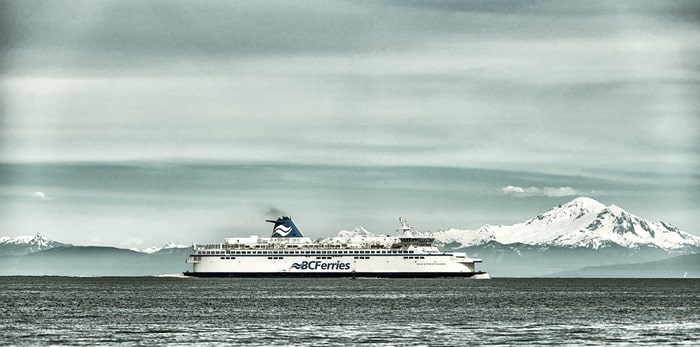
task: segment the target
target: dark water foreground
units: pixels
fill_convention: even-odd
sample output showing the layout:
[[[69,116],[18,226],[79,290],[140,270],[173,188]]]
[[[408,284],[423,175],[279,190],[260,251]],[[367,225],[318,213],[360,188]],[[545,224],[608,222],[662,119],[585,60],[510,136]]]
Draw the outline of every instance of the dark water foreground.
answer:
[[[424,345],[437,346],[507,344],[579,344],[602,345],[622,344],[639,345],[680,344],[695,345],[700,339],[700,279],[504,279],[482,280],[448,279],[243,279],[0,277],[0,344],[5,345],[239,345],[307,345],[319,346],[364,344],[392,346],[399,345]]]

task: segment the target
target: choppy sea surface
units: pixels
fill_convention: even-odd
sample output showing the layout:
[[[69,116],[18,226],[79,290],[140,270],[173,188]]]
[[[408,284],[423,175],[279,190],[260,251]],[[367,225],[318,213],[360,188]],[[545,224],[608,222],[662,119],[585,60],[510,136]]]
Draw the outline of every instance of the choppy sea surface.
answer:
[[[136,278],[0,277],[0,345],[181,345],[185,346],[248,345],[332,346],[367,344],[382,346],[420,345],[432,346],[479,345],[616,345],[665,345],[677,344],[696,345],[700,339],[700,279],[494,279],[490,280],[438,279],[212,279],[146,277]]]

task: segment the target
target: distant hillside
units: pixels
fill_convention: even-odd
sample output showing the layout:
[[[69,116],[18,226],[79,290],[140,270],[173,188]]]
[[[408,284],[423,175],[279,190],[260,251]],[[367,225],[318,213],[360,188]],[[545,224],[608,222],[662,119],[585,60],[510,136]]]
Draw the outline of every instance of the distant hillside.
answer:
[[[19,256],[0,256],[0,275],[47,275],[70,276],[136,276],[181,273],[191,268],[185,262],[190,250],[189,248],[175,248],[165,249],[151,254],[110,247],[93,247],[73,246],[55,248]]]
[[[664,260],[641,263],[629,264],[621,264],[601,266],[587,267],[571,271],[564,271],[555,273],[551,276],[564,277],[628,277],[675,278],[685,277],[692,278],[700,278],[700,254],[691,254],[689,255],[683,255]]]
[[[470,257],[483,259],[483,263],[478,265],[479,269],[489,272],[496,277],[536,277],[545,276],[557,272],[573,270],[586,266],[598,266],[625,263],[639,263],[667,259],[677,255],[655,247],[628,248],[616,245],[598,249],[582,247],[564,247],[529,245],[517,243],[505,245],[493,241],[488,243],[476,246],[454,249],[456,251],[464,252]]]

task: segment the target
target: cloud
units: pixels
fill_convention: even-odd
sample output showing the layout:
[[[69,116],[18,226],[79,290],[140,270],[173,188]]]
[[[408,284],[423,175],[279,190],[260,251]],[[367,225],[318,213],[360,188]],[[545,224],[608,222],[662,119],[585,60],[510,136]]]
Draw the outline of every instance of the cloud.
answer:
[[[49,197],[43,192],[37,191],[39,192],[34,192],[32,193],[32,197],[43,201],[49,201],[54,199],[50,197]]]
[[[583,195],[596,195],[595,192],[582,192],[568,186],[562,187],[522,187],[509,185],[505,187],[501,188],[502,193],[509,196],[520,197],[542,196],[547,197],[561,197]]]
[[[543,189],[543,193],[545,196],[552,197],[556,197],[571,196],[580,194],[580,192],[579,192],[574,189],[570,187],[562,187],[556,188],[548,187],[544,187]]]

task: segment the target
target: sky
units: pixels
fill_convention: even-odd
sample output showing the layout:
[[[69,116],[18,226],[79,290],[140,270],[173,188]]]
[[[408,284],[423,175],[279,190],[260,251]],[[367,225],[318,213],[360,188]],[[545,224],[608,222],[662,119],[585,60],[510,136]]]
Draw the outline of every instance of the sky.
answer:
[[[172,170],[189,170],[194,181],[212,175],[191,168],[219,163],[228,168],[269,164],[306,173],[280,189],[305,197],[299,205],[254,191],[244,194],[230,185],[219,204],[238,207],[235,220],[254,222],[270,207],[303,217],[319,234],[354,226],[348,217],[340,224],[322,216],[340,215],[329,207],[355,208],[356,225],[375,223],[376,229],[388,228],[390,211],[410,211],[426,228],[477,228],[479,223],[515,223],[579,195],[592,196],[607,204],[614,203],[648,219],[664,220],[699,236],[700,174],[700,4],[691,1],[0,1],[0,162],[4,163],[0,180],[0,236],[39,232],[77,242],[111,243],[123,246],[191,238],[196,224],[216,235],[228,219],[203,212],[217,207],[189,197],[208,195],[212,191],[193,184],[188,194],[170,188],[168,197],[182,204],[156,203],[164,213],[154,217],[148,210],[158,192],[150,188],[130,189],[126,200],[103,202],[117,190],[79,187],[81,181],[105,183],[114,178],[93,175],[86,167],[134,164],[140,174],[128,177],[139,183]],[[471,172],[499,173],[459,197],[430,196],[431,205],[411,208],[408,203],[381,198],[345,206],[311,203],[316,199],[332,203],[360,190],[373,195],[374,169],[390,184],[395,179],[404,187],[443,185],[452,167],[461,169],[458,184],[473,185]],[[357,184],[354,191],[337,182],[325,196],[311,183],[341,177]],[[273,176],[230,173],[228,177],[262,187]],[[196,210],[187,227],[161,223],[154,218],[173,219]],[[116,215],[140,205],[133,218],[115,222]],[[399,168],[433,168],[418,175],[404,176]],[[336,167],[356,172],[349,178],[329,168]],[[414,190],[410,198],[425,198]],[[217,218],[217,226],[205,223]]]

